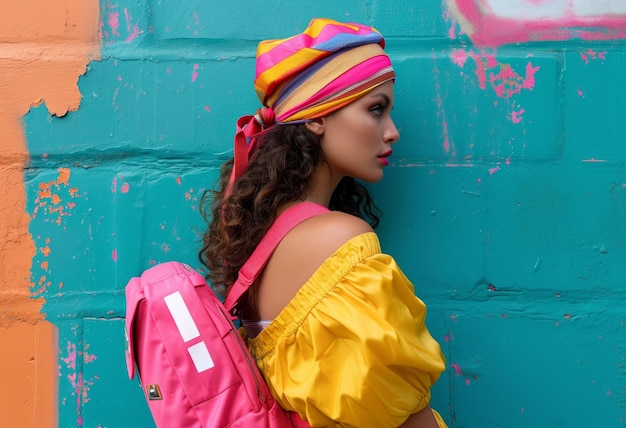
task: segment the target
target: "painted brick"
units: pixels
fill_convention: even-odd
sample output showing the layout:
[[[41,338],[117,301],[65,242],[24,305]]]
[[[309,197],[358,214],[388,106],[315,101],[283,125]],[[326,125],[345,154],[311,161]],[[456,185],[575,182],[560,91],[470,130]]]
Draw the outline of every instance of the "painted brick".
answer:
[[[150,10],[152,2],[148,0],[141,0],[129,1],[128,0],[119,2],[109,1],[100,1],[100,35],[103,47],[107,51],[112,51],[119,52],[120,47],[123,50],[129,46],[136,47],[142,44],[148,43],[152,40],[151,14]]]
[[[489,236],[488,255],[485,259],[485,279],[494,286],[519,291],[526,288],[547,293],[585,292],[590,289],[607,291],[619,284],[626,273],[626,219],[613,214],[626,208],[626,186],[621,185],[625,178],[622,170],[602,164],[568,165],[534,167],[532,173],[522,165],[499,171],[485,185],[489,193],[488,198],[498,202],[489,205],[485,220]],[[514,242],[515,252],[509,251]]]
[[[32,213],[31,228],[41,231],[34,236],[38,251],[34,261],[42,269],[33,269],[33,279],[36,285],[35,293],[54,296],[70,295],[78,293],[112,291],[116,289],[114,273],[115,269],[111,254],[114,229],[111,197],[107,198],[102,197],[111,194],[111,171],[98,169],[61,168],[38,171],[31,171],[32,176],[27,180],[30,193],[40,195],[28,209]]]
[[[566,158],[578,162],[597,162],[623,163],[626,159],[626,148],[624,144],[624,134],[623,119],[626,115],[626,107],[623,102],[626,97],[626,76],[623,71],[626,67],[626,52],[622,49],[600,46],[575,49],[564,52],[564,68],[563,72],[564,90],[563,99],[565,115],[564,124],[567,134],[565,150]]]
[[[445,41],[449,39],[454,24],[450,19],[449,13],[440,0],[423,0],[419,2],[409,2],[394,0],[381,2],[373,2],[373,15],[375,19],[376,27],[389,41],[388,45],[393,46],[394,37],[404,38],[409,37],[428,39],[432,43],[431,39],[441,39]]]
[[[559,86],[559,58],[541,51],[528,58],[516,56],[515,52],[505,51],[496,55],[461,49],[440,50],[428,52],[417,51],[410,54],[396,53],[394,64],[398,77],[394,116],[400,128],[401,138],[396,151],[399,157],[406,157],[408,163],[440,162],[454,164],[471,164],[484,161],[497,162],[558,159],[562,154],[562,130],[558,106]]]
[[[199,268],[198,251],[201,246],[203,234],[206,226],[198,210],[199,203],[205,190],[212,187],[218,176],[218,171],[203,169],[182,174],[183,168],[173,169],[169,171],[153,171],[159,176],[146,187],[143,229],[144,234],[142,240],[144,244],[141,259],[151,264],[174,260],[179,260]],[[190,167],[184,166],[185,170]]]
[[[129,380],[126,369],[125,354],[124,319],[84,319],[84,338],[81,356],[84,364],[83,375],[86,385],[83,398],[82,422],[84,427],[118,427],[131,426],[141,421],[141,426],[147,428],[155,426],[153,422],[138,379]]]
[[[271,3],[258,3],[232,2],[216,8],[214,4],[206,2],[191,2],[182,7],[178,2],[156,2],[152,5],[154,33],[158,39],[166,40],[179,39],[227,39],[232,41],[237,39],[250,40],[257,42],[262,39],[287,37],[303,30],[313,17],[320,16],[345,21],[367,22],[371,20],[371,6],[366,3],[357,7],[351,4],[329,0],[322,0],[314,2],[301,2],[297,4],[298,13],[294,16],[294,3],[287,0],[279,0]]]
[[[483,229],[481,189],[477,179],[480,175],[478,168],[450,168],[439,166],[411,166],[397,167],[395,163],[386,173],[382,182],[372,187],[375,200],[384,212],[379,232],[383,250],[394,256],[407,276],[413,281],[418,295],[423,297],[431,295],[448,295],[458,288],[465,289],[480,281],[483,275],[482,266],[485,250],[485,233]]]
[[[580,427],[597,425],[597,415],[602,414],[603,426],[620,426],[623,421],[622,395],[625,379],[622,338],[624,334],[623,312],[619,310],[598,310],[578,302],[549,306],[536,303],[531,307],[516,306],[512,301],[507,305],[491,302],[464,306],[463,313],[449,313],[448,352],[449,375],[452,379],[451,391],[454,397],[454,426],[491,426],[526,427],[531,425]],[[477,341],[489,343],[489,346],[476,346]],[[572,402],[586,405],[572,406]],[[590,406],[595,412],[588,412]]]
[[[202,154],[205,159],[213,160],[222,153],[231,150],[234,127],[238,111],[255,111],[258,106],[251,84],[245,87],[227,76],[234,75],[247,75],[251,83],[252,61],[194,63],[193,61],[154,63],[143,61],[125,62],[111,60],[92,63],[80,83],[85,95],[80,109],[49,126],[30,126],[30,123],[43,124],[51,119],[45,108],[34,108],[26,117],[29,149],[33,158],[56,156],[72,159],[81,157],[94,158],[90,163],[100,158],[122,158],[129,155],[136,155],[138,151],[163,151],[162,157],[169,153],[184,152],[186,157]]]

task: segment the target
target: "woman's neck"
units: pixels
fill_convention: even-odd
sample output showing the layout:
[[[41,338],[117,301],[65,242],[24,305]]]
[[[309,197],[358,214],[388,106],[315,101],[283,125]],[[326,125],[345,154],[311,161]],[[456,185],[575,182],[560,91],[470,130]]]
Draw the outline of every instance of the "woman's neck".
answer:
[[[317,169],[313,174],[305,199],[307,201],[316,203],[328,207],[332,196],[341,179],[341,178],[334,177],[328,165],[323,164],[317,168]]]

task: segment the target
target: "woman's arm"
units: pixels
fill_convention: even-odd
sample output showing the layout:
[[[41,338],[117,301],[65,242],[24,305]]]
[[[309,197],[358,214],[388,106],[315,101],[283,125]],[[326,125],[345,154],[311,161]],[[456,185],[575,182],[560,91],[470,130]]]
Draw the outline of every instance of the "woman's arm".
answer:
[[[416,413],[411,415],[399,428],[440,428],[435,418],[430,405],[428,405],[423,409]]]

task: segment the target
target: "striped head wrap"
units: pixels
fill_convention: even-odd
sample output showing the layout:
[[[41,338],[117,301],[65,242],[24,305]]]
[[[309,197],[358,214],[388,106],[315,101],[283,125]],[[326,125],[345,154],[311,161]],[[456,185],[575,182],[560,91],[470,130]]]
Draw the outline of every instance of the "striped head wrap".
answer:
[[[342,23],[328,19],[318,18],[311,21],[303,33],[284,39],[263,41],[258,44],[254,86],[259,99],[265,107],[258,110],[256,115],[239,117],[235,139],[235,160],[229,186],[246,170],[248,162],[256,147],[256,136],[264,130],[276,124],[300,123],[325,116],[347,105],[383,83],[394,79],[395,75],[389,58],[383,51],[385,44],[383,36],[372,27],[354,23]]]

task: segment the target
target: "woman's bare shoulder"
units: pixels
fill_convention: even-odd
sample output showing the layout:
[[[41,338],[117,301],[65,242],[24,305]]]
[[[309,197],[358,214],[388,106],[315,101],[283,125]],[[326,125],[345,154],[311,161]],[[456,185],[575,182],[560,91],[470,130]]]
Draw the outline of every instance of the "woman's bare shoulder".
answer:
[[[288,233],[278,246],[268,262],[261,276],[258,286],[258,308],[261,319],[273,319],[287,304],[294,296],[300,288],[324,262],[349,240],[359,235],[373,231],[369,224],[360,218],[345,213],[333,211],[313,217],[304,221]]]
[[[327,249],[329,256],[340,247],[351,239],[359,235],[373,231],[372,227],[364,220],[355,216],[345,213],[337,211],[331,211],[331,212],[314,217],[304,222],[293,230],[288,236],[292,235],[288,242],[306,242],[320,250]]]

